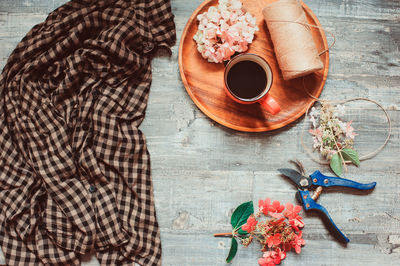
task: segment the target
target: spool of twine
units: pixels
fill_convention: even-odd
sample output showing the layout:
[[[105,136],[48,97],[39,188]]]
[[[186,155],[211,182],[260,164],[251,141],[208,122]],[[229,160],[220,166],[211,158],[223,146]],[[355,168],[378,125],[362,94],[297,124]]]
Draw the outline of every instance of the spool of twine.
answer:
[[[304,10],[298,0],[280,0],[271,3],[264,7],[262,11],[264,19],[267,25],[274,47],[274,49],[284,80],[287,80],[303,76],[322,69],[323,65],[311,34],[311,30],[308,23]]]

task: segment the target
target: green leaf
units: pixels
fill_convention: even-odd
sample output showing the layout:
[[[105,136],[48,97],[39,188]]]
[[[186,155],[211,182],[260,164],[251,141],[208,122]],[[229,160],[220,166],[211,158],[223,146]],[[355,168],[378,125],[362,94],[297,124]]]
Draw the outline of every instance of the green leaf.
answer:
[[[342,160],[341,159],[339,155],[339,153],[335,153],[332,157],[330,162],[330,166],[333,171],[337,176],[341,176],[343,168]]]
[[[243,230],[241,228],[237,231],[239,235],[248,235],[249,233],[247,231]]]
[[[247,202],[246,202],[238,206],[233,213],[231,217],[231,223],[234,229],[236,229],[240,227],[244,224],[245,224],[249,216],[254,213],[254,211],[253,202],[251,201]]]
[[[351,149],[343,149],[341,152],[344,159],[350,161],[357,166],[361,165],[360,164],[360,162],[358,154],[355,150]]]
[[[232,260],[235,256],[237,252],[238,246],[237,240],[234,238],[232,238],[231,246],[227,259],[226,257],[226,262],[228,263],[232,261]]]

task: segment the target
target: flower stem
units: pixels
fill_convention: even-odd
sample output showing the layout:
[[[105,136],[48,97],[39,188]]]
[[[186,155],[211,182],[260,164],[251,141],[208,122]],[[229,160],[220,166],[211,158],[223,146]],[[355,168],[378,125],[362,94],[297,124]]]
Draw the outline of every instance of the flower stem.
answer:
[[[265,242],[264,241],[264,240],[259,237],[255,234],[251,234],[261,243]]]
[[[347,172],[347,168],[346,163],[340,151],[341,151],[341,150],[338,145],[334,133],[332,126],[329,125],[329,127],[331,131],[333,136],[333,140],[338,152],[340,157],[341,157],[342,163],[343,167],[344,165],[345,172]]]
[[[232,232],[229,232],[225,233],[218,233],[214,234],[214,237],[232,237]]]

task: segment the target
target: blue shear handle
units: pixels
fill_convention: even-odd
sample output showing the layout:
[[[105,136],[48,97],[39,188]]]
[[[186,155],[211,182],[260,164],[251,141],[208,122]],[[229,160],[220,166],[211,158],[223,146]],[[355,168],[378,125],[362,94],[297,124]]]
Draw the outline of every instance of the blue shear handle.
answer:
[[[312,199],[310,194],[309,191],[305,191],[299,190],[300,196],[301,196],[301,200],[306,211],[307,210],[315,210],[319,211],[325,215],[331,223],[332,227],[338,234],[342,239],[339,239],[347,243],[350,241],[340,230],[333,221],[328,212],[325,208],[317,203]]]
[[[337,177],[331,177],[323,175],[320,171],[316,171],[310,175],[311,180],[314,185],[325,187],[337,186],[348,187],[357,189],[362,190],[368,190],[373,188],[376,186],[376,182],[373,182],[368,184],[364,184],[356,182],[350,180]]]

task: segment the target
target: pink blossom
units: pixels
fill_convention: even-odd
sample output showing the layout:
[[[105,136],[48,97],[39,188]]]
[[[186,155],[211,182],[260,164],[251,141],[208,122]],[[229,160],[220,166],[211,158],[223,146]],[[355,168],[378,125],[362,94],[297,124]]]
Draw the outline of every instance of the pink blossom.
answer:
[[[268,223],[273,226],[278,225],[284,222],[285,218],[281,218],[277,220],[273,220]]]
[[[354,128],[351,126],[352,122],[352,121],[351,121],[347,123],[346,126],[346,137],[349,138],[354,139],[354,137],[358,135],[358,133],[357,135],[354,131]]]
[[[277,248],[274,252],[276,253],[272,255],[274,256],[273,259],[275,264],[280,264],[282,260],[286,258],[286,252],[283,251],[279,248]]]
[[[255,230],[256,226],[258,222],[255,218],[254,216],[250,216],[247,220],[246,224],[242,225],[242,230],[247,231],[249,233],[250,233]]]
[[[226,31],[222,31],[221,34],[221,40],[226,43],[230,46],[233,46],[233,41],[234,43],[233,37]]]
[[[279,233],[271,236],[269,236],[266,240],[266,244],[267,242],[268,247],[277,246],[280,244],[281,244],[281,238],[280,240],[281,235]]]
[[[322,137],[322,133],[319,128],[317,129],[310,129],[309,132],[310,133],[315,136]]]
[[[278,219],[282,217],[282,212],[285,208],[284,205],[280,204],[280,202],[275,200],[269,208],[269,215],[273,217]]]
[[[247,41],[243,40],[241,40],[240,42],[239,40],[240,52],[244,52],[247,51],[248,47],[248,45]]]
[[[287,203],[286,205],[286,209],[287,209],[284,213],[285,217],[287,217],[289,219],[296,219],[299,215],[297,214],[301,211],[302,207],[298,205],[294,206],[290,203]]]
[[[313,146],[315,148],[317,148],[321,146],[322,148],[322,141],[323,143],[322,136],[323,135],[320,129],[318,128],[316,129],[311,129],[310,128],[309,133],[313,135],[313,143],[314,141]]]
[[[305,245],[305,241],[306,240],[302,239],[302,231],[300,231],[298,235],[295,235],[295,238],[292,242],[292,246],[295,250],[298,255],[301,251],[301,246],[304,246]]]
[[[197,48],[204,58],[211,62],[219,63],[230,59],[235,52],[244,52],[248,50],[248,46],[253,40],[255,32],[259,30],[256,24],[256,19],[249,12],[245,13],[242,9],[242,3],[238,0],[219,0],[219,4],[217,7],[212,6],[204,13],[197,16],[197,20],[199,21],[198,30],[193,38],[197,44]]]
[[[264,258],[259,258],[258,260],[258,264],[261,266],[275,266],[275,264],[272,259],[268,257],[269,258],[266,258],[262,257]]]
[[[265,214],[263,215],[267,215],[268,213],[269,208],[271,200],[268,198],[267,197],[265,201],[261,200],[259,200],[259,210]]]
[[[282,213],[273,212],[269,212],[269,215],[274,218],[278,219],[282,218],[283,214],[282,216]]]
[[[304,225],[303,219],[299,214],[302,208],[300,206],[289,203],[285,205],[276,200],[272,202],[270,198],[265,198],[267,199],[258,201],[259,210],[256,214],[252,214],[241,228],[249,233],[250,238],[246,238],[246,240],[242,240],[242,243],[246,248],[253,238],[258,240],[262,246],[263,257],[258,259],[258,264],[262,266],[274,266],[280,264],[286,257],[286,252],[289,252],[293,248],[299,254],[306,241],[302,237],[301,229]],[[260,218],[263,213],[267,216],[265,221]],[[268,215],[273,217],[274,218],[268,217]]]
[[[276,202],[275,200],[272,204],[272,207],[276,210],[274,211],[280,213],[285,209],[284,205],[280,204],[280,202],[276,200]]]
[[[269,266],[272,265],[274,266],[281,263],[282,260],[286,258],[286,253],[279,248],[277,248],[273,251],[270,251],[264,252],[263,257],[258,260],[259,265],[263,266],[265,265]]]
[[[207,30],[207,38],[212,39],[216,38],[216,29],[211,29],[213,28]]]
[[[259,203],[259,209],[265,214],[263,215],[268,215],[269,212],[275,213],[279,213],[283,211],[284,207],[282,204],[281,206],[279,201],[274,201],[273,205],[272,203],[271,205],[271,200],[268,198],[267,197],[265,201],[260,200]]]
[[[311,129],[310,128],[309,133],[317,137],[318,139],[318,140],[322,141],[322,133],[320,129],[318,128],[316,129]]]
[[[304,226],[304,221],[303,223],[302,218],[301,216],[297,216],[295,219],[291,219],[290,218],[289,223],[297,232],[300,231],[299,228],[303,228]]]

